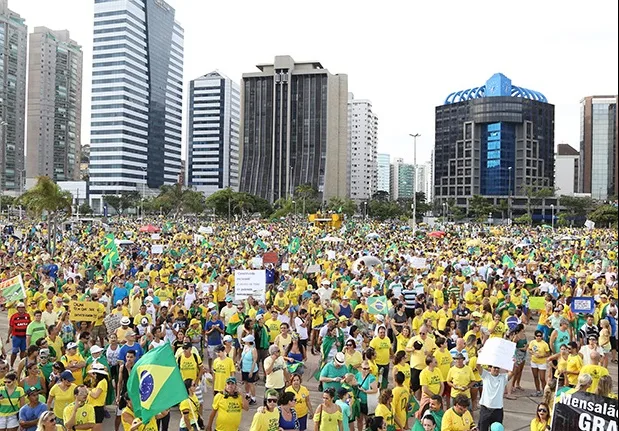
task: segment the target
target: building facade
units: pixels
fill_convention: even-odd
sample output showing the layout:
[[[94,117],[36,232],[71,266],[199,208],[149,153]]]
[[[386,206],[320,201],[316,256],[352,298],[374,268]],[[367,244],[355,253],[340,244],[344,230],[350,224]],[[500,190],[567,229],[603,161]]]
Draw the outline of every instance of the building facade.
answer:
[[[581,117],[579,175],[580,179],[579,192],[590,194],[595,199],[607,200],[611,196],[617,197],[619,189],[619,155],[618,144],[619,116],[617,116],[617,103],[618,95],[612,96],[589,96],[581,100]]]
[[[27,69],[27,27],[23,18],[18,14],[9,9],[7,0],[0,0],[0,47],[1,51],[0,72],[0,191],[8,190],[18,192],[22,189],[25,178],[24,172],[25,140],[26,73]]]
[[[347,108],[348,80],[346,75],[339,74],[333,75],[318,62],[295,62],[290,56],[276,56],[273,64],[258,65],[258,72],[244,74],[241,87],[242,124],[241,133],[241,167],[240,190],[263,197],[271,202],[291,196],[298,185],[309,184],[313,186],[325,201],[334,196],[343,197],[347,196],[348,152],[348,123]]]
[[[385,153],[377,153],[377,191],[385,192],[390,194],[391,192],[390,157],[390,155]]]
[[[574,193],[578,193],[579,182],[579,161],[580,157],[579,152],[568,144],[561,143],[557,145],[557,150],[555,156],[555,187],[557,190],[556,195],[559,196],[565,195],[570,196],[574,195]]]
[[[194,80],[190,81],[188,107],[187,166],[187,185],[207,195],[228,187],[238,192],[239,180],[239,145],[240,111],[240,86],[218,71],[214,71]]]
[[[378,119],[372,110],[372,105],[369,100],[355,99],[353,93],[348,93],[348,133],[350,156],[350,178],[349,197],[357,202],[370,199],[377,190],[378,177],[377,168],[377,140]]]
[[[433,187],[432,178],[432,166],[430,162],[425,163],[414,167],[415,179],[415,183],[414,185],[417,193],[423,192],[425,196],[427,202],[430,202],[432,198],[432,191]]]
[[[498,72],[481,86],[448,94],[444,104],[435,108],[434,197],[441,200],[455,199],[457,205],[468,205],[468,199],[475,194],[496,199],[509,196],[523,196],[532,191],[554,186],[554,108],[541,93],[512,85],[511,80]]]
[[[391,187],[390,196],[391,200],[397,201],[399,199],[413,199],[414,188],[415,172],[414,165],[405,163],[402,158],[396,158],[391,166]]]
[[[80,179],[81,124],[82,78],[83,56],[81,46],[71,39],[68,30],[55,31],[44,27],[35,27],[29,38],[28,89],[28,122],[26,172],[27,177],[47,176],[56,181],[68,181]]]
[[[91,152],[89,168],[91,204],[96,213],[103,210],[102,196],[106,194],[118,194],[124,191],[137,191],[141,193],[181,181],[181,153],[183,74],[183,29],[175,19],[175,10],[162,0],[120,0],[112,2],[95,2],[92,77]]]

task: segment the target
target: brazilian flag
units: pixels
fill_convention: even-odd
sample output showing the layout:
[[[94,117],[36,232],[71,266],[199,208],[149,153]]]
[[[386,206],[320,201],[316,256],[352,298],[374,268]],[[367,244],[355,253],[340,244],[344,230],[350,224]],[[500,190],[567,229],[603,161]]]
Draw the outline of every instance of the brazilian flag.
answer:
[[[264,241],[260,238],[258,238],[254,244],[254,251],[258,249],[259,248],[266,250],[268,249],[268,247]]]
[[[120,259],[117,246],[113,234],[109,234],[104,237],[104,248],[107,252],[103,259],[103,265],[106,270],[119,264],[120,264]]]
[[[294,237],[296,238],[293,238],[288,246],[288,250],[290,254],[295,254],[299,251],[300,247],[300,240],[298,237]]]
[[[373,296],[368,298],[367,299],[368,313],[372,315],[382,314],[385,315],[387,314],[387,300],[386,296]]]
[[[127,382],[127,392],[132,402],[135,415],[141,419],[143,423],[147,423],[157,414],[189,398],[179,369],[175,360],[173,351],[169,343],[165,344],[148,352],[137,361],[132,369]]]
[[[502,264],[510,269],[515,268],[516,265],[515,264],[511,257],[508,255],[504,255],[502,259]]]

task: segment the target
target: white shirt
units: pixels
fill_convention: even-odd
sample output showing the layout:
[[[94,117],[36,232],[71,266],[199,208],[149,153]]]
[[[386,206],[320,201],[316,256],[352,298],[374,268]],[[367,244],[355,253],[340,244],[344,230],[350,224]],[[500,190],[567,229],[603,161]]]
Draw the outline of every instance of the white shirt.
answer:
[[[498,376],[494,376],[489,372],[482,368],[483,391],[480,400],[480,405],[490,409],[503,409],[503,395],[508,382],[508,374],[499,374]]]
[[[233,305],[231,307],[227,307],[229,306],[227,305],[222,308],[220,312],[220,316],[224,321],[224,325],[227,325],[231,317],[238,312],[237,306]]]
[[[308,338],[308,332],[307,327],[303,327],[302,325],[304,322],[299,316],[295,317],[295,327],[296,331],[299,335],[299,339],[302,340],[307,340]]]

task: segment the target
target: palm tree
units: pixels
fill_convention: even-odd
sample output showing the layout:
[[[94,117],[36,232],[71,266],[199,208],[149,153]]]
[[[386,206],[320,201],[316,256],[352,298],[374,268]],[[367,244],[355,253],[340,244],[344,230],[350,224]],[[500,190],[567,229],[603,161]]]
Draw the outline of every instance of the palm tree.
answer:
[[[37,178],[37,184],[32,188],[20,196],[19,203],[36,216],[41,217],[46,213],[48,225],[48,250],[53,258],[55,250],[57,223],[62,220],[71,215],[73,198],[69,191],[63,191],[53,180],[46,176],[41,176]]]
[[[239,211],[242,217],[244,217],[247,211],[253,211],[253,201],[252,196],[246,193],[237,193],[233,199],[234,205],[234,209]]]
[[[192,212],[198,214],[204,211],[204,197],[202,193],[193,190],[189,188],[184,188],[181,182],[173,185],[165,185],[161,186],[159,194],[155,201],[155,205],[164,208],[169,208],[171,213],[173,214],[173,218],[177,218],[182,212]]]

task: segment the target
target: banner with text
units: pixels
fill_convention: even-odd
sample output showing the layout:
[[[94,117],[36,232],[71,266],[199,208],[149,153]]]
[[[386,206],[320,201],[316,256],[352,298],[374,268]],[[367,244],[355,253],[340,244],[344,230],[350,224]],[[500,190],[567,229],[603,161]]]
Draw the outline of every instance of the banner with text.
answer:
[[[560,431],[601,430],[608,431],[612,430],[617,431],[617,421],[619,417],[617,406],[617,400],[584,392],[569,393],[569,391],[560,394],[554,404],[551,431]]]
[[[22,278],[20,273],[20,275],[10,278],[0,282],[0,305],[8,302],[13,302],[23,300],[26,298],[26,295]]]
[[[235,300],[237,301],[244,300],[251,296],[255,299],[265,301],[266,285],[266,277],[265,270],[235,270]]]
[[[73,322],[85,321],[92,322],[96,321],[99,311],[98,303],[94,302],[84,302],[72,300],[69,304],[70,313],[69,314],[70,320]]]

